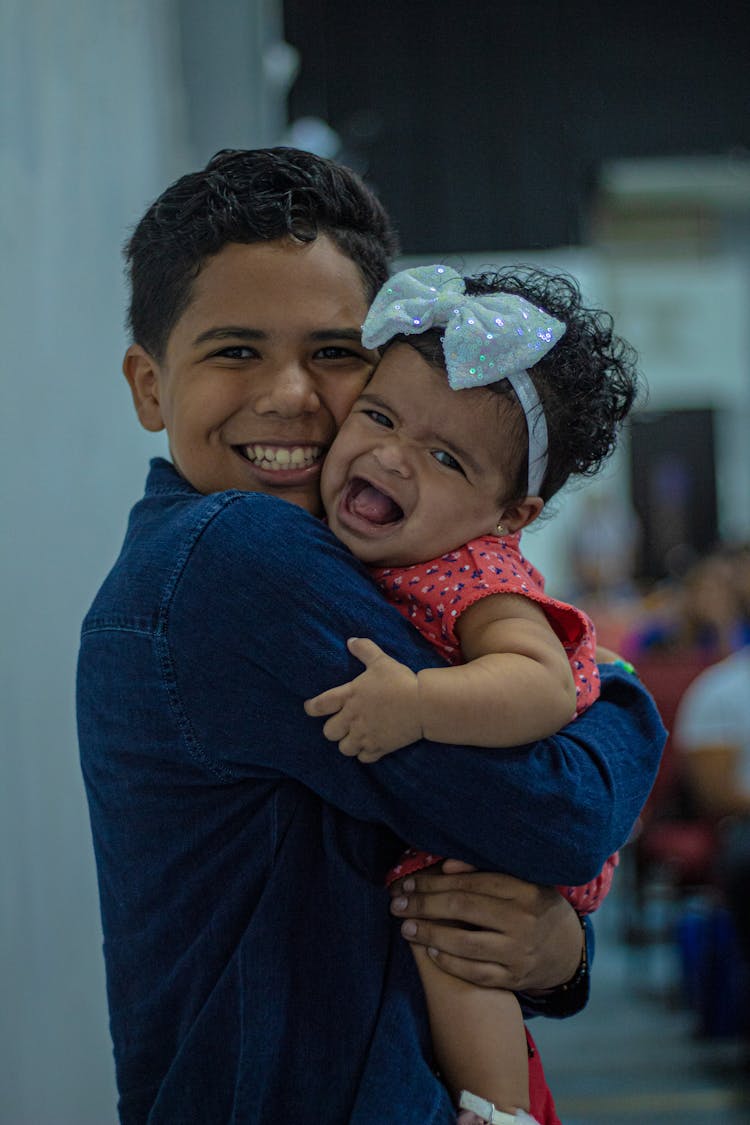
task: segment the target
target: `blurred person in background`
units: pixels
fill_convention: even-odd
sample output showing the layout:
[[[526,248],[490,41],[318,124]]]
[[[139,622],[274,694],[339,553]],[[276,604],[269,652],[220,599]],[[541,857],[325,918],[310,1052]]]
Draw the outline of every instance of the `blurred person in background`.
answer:
[[[744,956],[750,965],[750,638],[748,634],[747,595],[750,588],[750,551],[744,547],[713,557],[710,573],[722,579],[728,578],[713,603],[720,608],[724,643],[733,645],[733,651],[699,674],[685,692],[676,717],[675,736],[684,754],[683,760],[686,781],[698,812],[717,822],[719,829],[718,877],[735,920]]]
[[[645,655],[670,655],[687,657],[709,663],[715,662],[743,645],[747,629],[740,590],[746,567],[741,552],[718,548],[688,567],[683,577],[665,582],[645,596],[642,603],[643,611],[622,641],[622,654],[635,663]]]

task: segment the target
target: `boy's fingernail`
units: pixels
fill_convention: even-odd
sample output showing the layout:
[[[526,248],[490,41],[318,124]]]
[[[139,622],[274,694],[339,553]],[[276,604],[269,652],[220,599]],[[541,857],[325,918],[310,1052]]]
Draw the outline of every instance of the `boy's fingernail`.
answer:
[[[393,910],[401,912],[407,908],[408,904],[408,899],[402,896],[392,899],[392,903],[391,905]]]
[[[402,935],[406,937],[412,937],[416,936],[417,930],[417,925],[415,921],[410,920],[403,923],[401,930]]]
[[[415,890],[415,880],[410,877],[404,880],[402,884],[403,890],[409,892]]]
[[[427,950],[429,956],[434,959],[438,956],[438,950],[434,947],[428,947]]]

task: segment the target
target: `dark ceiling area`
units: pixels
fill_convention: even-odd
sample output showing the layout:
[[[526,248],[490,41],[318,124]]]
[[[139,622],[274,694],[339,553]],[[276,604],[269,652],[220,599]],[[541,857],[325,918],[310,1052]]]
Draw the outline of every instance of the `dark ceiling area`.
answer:
[[[527,249],[582,244],[588,240],[590,206],[601,162],[616,158],[711,155],[733,159],[750,156],[750,6],[739,3],[654,3],[532,2],[419,0],[357,4],[347,0],[285,0],[285,37],[300,52],[301,68],[289,97],[290,121],[311,115],[325,120],[342,138],[341,159],[354,165],[375,186],[395,220],[405,253]]]

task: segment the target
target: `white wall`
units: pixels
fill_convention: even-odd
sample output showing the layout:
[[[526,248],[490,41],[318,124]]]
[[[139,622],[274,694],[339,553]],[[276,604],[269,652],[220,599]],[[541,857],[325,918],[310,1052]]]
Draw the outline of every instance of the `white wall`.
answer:
[[[88,819],[78,768],[73,691],[78,629],[84,610],[119,543],[126,511],[141,486],[148,444],[133,424],[124,380],[118,374],[124,297],[118,253],[128,225],[165,181],[177,174],[184,162],[181,81],[173,44],[170,4],[2,0],[0,162],[2,273],[0,283],[2,508],[5,531],[2,558],[2,757],[0,877],[3,1001],[0,1007],[0,1121],[18,1125],[104,1125],[115,1118],[111,1054],[106,1019],[98,910]]]
[[[608,260],[603,284],[622,333],[638,347],[649,386],[648,410],[710,408],[716,411],[716,469],[720,535],[725,541],[750,537],[750,375],[750,245],[746,238],[731,248],[717,246],[714,252],[669,259],[638,259]]]
[[[120,247],[130,228],[161,188],[222,146],[265,144],[275,96],[250,97],[264,82],[258,56],[263,37],[279,25],[273,0],[239,5],[226,0],[212,4],[213,36],[191,24],[181,0],[0,0],[0,489],[3,529],[0,574],[2,641],[0,672],[0,834],[0,1123],[10,1125],[104,1125],[115,1120],[115,1096],[106,1010],[97,894],[87,812],[79,771],[74,720],[74,677],[80,622],[120,543],[128,509],[141,490],[149,456],[162,452],[162,442],[137,427],[119,365],[126,344]],[[241,110],[223,127],[222,91],[210,83],[218,68],[185,70],[198,35],[205,59],[242,52]],[[213,108],[195,123],[187,111],[198,101]]]

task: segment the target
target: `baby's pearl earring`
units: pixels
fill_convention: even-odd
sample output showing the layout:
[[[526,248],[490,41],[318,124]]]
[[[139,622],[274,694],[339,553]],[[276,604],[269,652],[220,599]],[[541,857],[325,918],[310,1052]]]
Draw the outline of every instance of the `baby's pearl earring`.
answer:
[[[508,534],[508,530],[502,522],[499,522],[496,527],[496,532],[499,537],[502,537]]]

